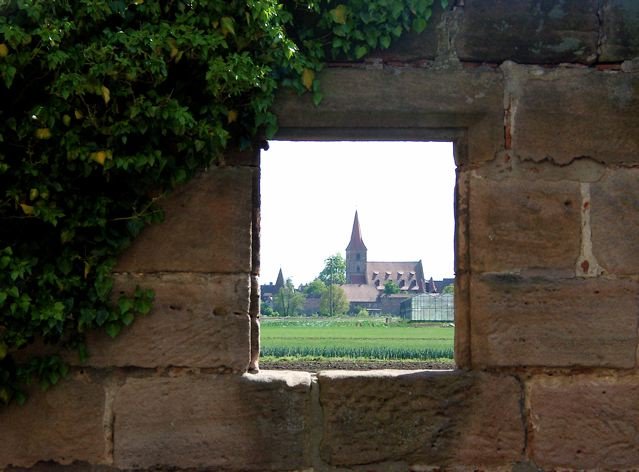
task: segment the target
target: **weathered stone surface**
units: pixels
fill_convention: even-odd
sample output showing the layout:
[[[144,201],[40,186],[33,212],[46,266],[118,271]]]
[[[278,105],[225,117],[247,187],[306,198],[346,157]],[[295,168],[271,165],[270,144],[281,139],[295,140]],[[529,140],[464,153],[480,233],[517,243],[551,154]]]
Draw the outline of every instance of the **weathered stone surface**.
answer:
[[[639,464],[639,376],[610,376],[581,375],[572,377],[562,376],[536,376],[527,385],[532,422],[531,448],[535,463],[545,470],[564,468],[583,470],[636,470]]]
[[[637,232],[639,228],[639,168],[631,169],[609,170],[604,178],[595,183],[591,184],[591,219],[593,252],[598,262],[607,272],[619,275],[639,275],[639,238]]]
[[[311,374],[299,372],[274,373],[265,371],[255,375],[158,378],[130,378],[115,396],[114,410],[116,415],[114,452],[115,464],[123,468],[146,468],[154,466],[199,467],[220,470],[275,470],[279,471],[300,469],[309,466],[309,459],[305,448],[308,441],[309,420],[307,416],[310,398]]]
[[[603,14],[604,40],[601,49],[600,61],[605,62],[618,62],[639,57],[639,3],[634,0],[608,0],[604,2]]]
[[[165,222],[147,227],[120,259],[116,268],[116,272],[159,272],[163,271],[202,272],[251,272],[251,238],[253,177],[256,170],[248,167],[223,167],[209,170],[174,192],[162,205],[165,211]]]
[[[329,371],[319,373],[320,399],[324,415],[324,427],[321,449],[321,457],[333,466],[348,466],[386,461],[402,461],[408,464],[484,466],[508,465],[521,459],[524,445],[524,427],[520,412],[521,389],[516,378],[458,371],[372,371],[364,372]]]
[[[325,100],[316,108],[309,97],[283,93],[278,96],[274,108],[277,113],[282,135],[288,138],[296,130],[302,130],[303,134],[294,136],[298,139],[313,139],[348,138],[351,130],[366,129],[371,130],[369,139],[385,139],[422,140],[427,138],[420,130],[429,128],[439,130],[438,139],[452,139],[459,134],[450,130],[454,128],[468,129],[471,162],[479,162],[492,159],[503,143],[503,89],[502,74],[498,71],[482,68],[470,70],[445,70],[402,68],[386,68],[382,70],[372,70],[348,68],[332,68],[324,71],[320,77]]]
[[[180,366],[230,369],[235,372],[245,372],[250,361],[249,275],[164,274],[139,276],[121,275],[116,278],[115,295],[132,292],[137,285],[154,290],[156,296],[151,313],[138,319],[113,340],[102,333],[89,336],[88,345],[91,356],[87,361],[88,365],[100,367],[113,366],[133,366],[153,368],[160,366]]]
[[[566,274],[572,274],[579,254],[581,233],[581,197],[578,183],[565,181],[555,182],[536,180],[513,179],[491,180],[474,175],[470,180],[470,195],[469,210],[470,258],[471,270],[478,272],[515,271],[525,269],[561,270]]]
[[[484,62],[500,62],[510,60],[521,63],[550,63],[573,62],[590,63],[596,59],[596,54],[599,25],[597,14],[598,0],[566,0],[559,2],[539,0],[514,1],[510,0],[466,0],[463,18],[455,42],[460,60]]]
[[[106,397],[104,387],[86,378],[79,376],[65,380],[46,392],[33,387],[28,402],[23,406],[13,405],[9,408],[0,408],[0,469],[10,465],[28,467],[40,461],[53,461],[66,464],[76,461],[84,461],[92,463],[102,463],[106,461],[107,444],[103,424]]]
[[[455,317],[454,344],[454,357],[455,363],[458,368],[465,369],[471,367],[471,348],[470,337],[471,333],[470,326],[470,302],[470,274],[466,272],[455,272],[455,279],[454,303]]]
[[[639,286],[636,282],[598,279],[529,279],[505,274],[497,275],[474,276],[471,281],[471,345],[473,366],[478,368],[497,366],[545,366],[552,367],[575,366],[599,366],[629,368],[635,366],[635,352],[637,345],[637,304],[639,300]]]
[[[590,69],[561,68],[550,70],[534,67],[519,66],[511,63],[502,67],[507,76],[507,91],[512,97],[512,142],[514,153],[521,158],[537,161],[549,160],[564,165],[580,157],[589,157],[600,162],[618,164],[639,162],[639,73],[603,72]]]

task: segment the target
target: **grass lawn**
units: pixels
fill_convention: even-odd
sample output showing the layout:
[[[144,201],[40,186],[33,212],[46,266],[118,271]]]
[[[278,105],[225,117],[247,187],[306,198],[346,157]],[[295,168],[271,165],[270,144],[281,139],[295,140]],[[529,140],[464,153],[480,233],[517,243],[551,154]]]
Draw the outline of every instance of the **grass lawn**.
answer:
[[[261,331],[261,356],[286,357],[299,357],[308,356],[332,358],[397,359],[417,360],[452,359],[454,328],[448,324],[412,324],[396,321],[386,324],[383,319],[342,319],[296,318],[271,320],[267,318],[262,318]]]

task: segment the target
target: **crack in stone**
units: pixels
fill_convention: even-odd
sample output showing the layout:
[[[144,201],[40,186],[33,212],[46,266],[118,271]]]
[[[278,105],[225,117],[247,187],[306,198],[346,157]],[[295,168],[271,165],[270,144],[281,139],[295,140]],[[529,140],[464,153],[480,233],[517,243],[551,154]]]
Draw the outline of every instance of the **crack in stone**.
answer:
[[[596,14],[598,25],[598,35],[597,39],[596,52],[595,63],[599,63],[602,52],[602,49],[606,39],[604,29],[604,5],[607,0],[598,0]]]
[[[598,263],[593,253],[592,248],[591,209],[590,183],[581,183],[580,187],[582,199],[581,210],[581,252],[576,264],[576,277],[598,277],[604,274],[604,270]]]

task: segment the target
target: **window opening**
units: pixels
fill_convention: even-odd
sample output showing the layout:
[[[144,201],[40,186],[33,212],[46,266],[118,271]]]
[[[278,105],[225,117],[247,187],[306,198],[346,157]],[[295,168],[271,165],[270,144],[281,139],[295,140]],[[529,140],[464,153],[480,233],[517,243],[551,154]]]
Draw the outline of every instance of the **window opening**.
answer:
[[[340,358],[340,368],[357,368],[361,365],[372,368],[399,368],[452,367],[454,324],[453,238],[455,221],[453,206],[455,170],[451,143],[407,142],[295,142],[273,141],[261,157],[261,347],[261,365],[311,370],[310,359],[316,359],[322,369],[325,359]],[[409,206],[375,198],[377,193],[406,192],[417,205]]]

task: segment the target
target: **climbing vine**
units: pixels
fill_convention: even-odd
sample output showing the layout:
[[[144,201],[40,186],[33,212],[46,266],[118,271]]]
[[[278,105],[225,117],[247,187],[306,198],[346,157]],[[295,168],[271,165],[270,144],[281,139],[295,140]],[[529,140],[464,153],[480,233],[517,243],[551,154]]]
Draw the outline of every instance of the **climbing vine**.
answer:
[[[153,292],[138,287],[134,294],[113,301],[111,272],[117,255],[149,224],[163,219],[157,203],[171,190],[214,162],[228,146],[248,147],[277,131],[276,117],[270,110],[277,88],[284,87],[311,94],[316,105],[323,100],[316,75],[326,60],[337,58],[360,59],[373,49],[386,48],[406,31],[423,31],[431,12],[433,0],[317,0],[313,1],[243,0],[0,0],[0,403],[25,402],[24,387],[34,380],[46,388],[66,375],[67,367],[58,355],[37,357],[24,348],[36,341],[63,349],[74,349],[85,358],[84,334],[98,328],[113,336],[151,308]]]

